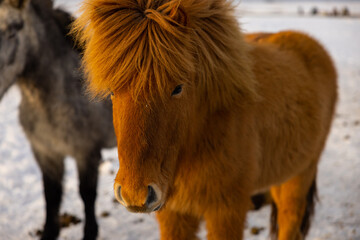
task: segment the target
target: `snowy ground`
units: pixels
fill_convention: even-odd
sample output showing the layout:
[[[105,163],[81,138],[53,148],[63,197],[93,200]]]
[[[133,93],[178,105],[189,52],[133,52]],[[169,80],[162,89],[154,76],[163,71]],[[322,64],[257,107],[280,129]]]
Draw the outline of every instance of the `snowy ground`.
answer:
[[[240,2],[239,12],[247,15],[266,16],[279,15],[296,16],[310,16],[312,10],[316,8],[318,11],[318,16],[323,16],[331,14],[335,10],[341,14],[342,10],[347,7],[353,17],[359,17],[360,10],[360,6],[359,1],[285,1],[271,1],[265,5],[262,0],[255,1],[251,0],[235,1],[236,2]],[[302,15],[299,14],[301,11]]]
[[[323,43],[333,57],[339,73],[339,86],[340,100],[338,104],[337,112],[330,137],[319,168],[318,179],[318,185],[320,201],[316,208],[316,215],[308,239],[313,240],[360,240],[360,80],[360,20],[355,18],[300,17],[286,15],[246,15],[241,9],[240,13],[246,16],[240,19],[243,29],[247,32],[258,31],[276,31],[286,29],[297,29],[311,34]],[[44,202],[42,194],[42,184],[39,171],[18,121],[18,105],[21,97],[18,90],[15,86],[8,93],[0,104],[0,239],[35,239],[34,234],[37,229],[41,228],[44,220]],[[100,168],[100,174],[97,205],[97,214],[100,227],[100,234],[99,239],[150,240],[158,239],[158,229],[154,215],[135,214],[129,213],[122,207],[113,202],[113,193],[112,189],[114,174],[118,167],[116,156],[116,149],[103,151],[104,161]],[[64,184],[65,194],[61,211],[71,213],[83,219],[83,209],[77,189],[78,184],[74,161],[69,158],[66,162],[67,168]],[[258,212],[249,213],[245,235],[245,239],[254,240],[267,239],[268,230],[269,208],[265,208]],[[60,239],[81,239],[83,225],[81,223],[65,229],[61,231]],[[263,227],[266,229],[256,236],[250,233],[251,227]],[[76,8],[76,1],[71,1],[69,6],[71,10]],[[205,231],[203,226],[200,235],[205,240]],[[267,5],[258,3],[259,8],[266,9]],[[105,218],[106,212],[111,214]],[[243,3],[246,8],[248,3]]]

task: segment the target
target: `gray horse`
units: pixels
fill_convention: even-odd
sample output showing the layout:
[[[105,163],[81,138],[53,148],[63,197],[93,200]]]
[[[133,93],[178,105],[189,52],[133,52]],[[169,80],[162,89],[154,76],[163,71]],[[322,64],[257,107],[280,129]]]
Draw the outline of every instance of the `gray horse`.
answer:
[[[67,37],[68,27],[72,20],[71,16],[62,10],[53,10],[53,3],[49,0],[0,0],[0,100],[9,87],[17,83],[21,91],[22,98],[20,106],[20,122],[29,141],[36,160],[42,172],[46,204],[46,219],[42,239],[55,239],[59,233],[59,210],[62,193],[62,181],[64,170],[64,156],[71,156],[76,159],[80,184],[80,194],[85,206],[86,221],[84,231],[84,239],[96,239],[98,228],[95,216],[95,204],[99,162],[101,148],[114,147],[116,143],[112,122],[111,102],[90,102],[83,93],[82,76],[80,70],[80,51],[74,48],[71,39]]]

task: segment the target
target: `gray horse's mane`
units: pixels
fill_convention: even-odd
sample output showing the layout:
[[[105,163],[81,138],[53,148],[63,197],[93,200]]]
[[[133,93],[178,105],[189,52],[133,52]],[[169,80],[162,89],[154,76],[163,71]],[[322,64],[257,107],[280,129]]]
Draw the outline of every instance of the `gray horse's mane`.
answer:
[[[44,24],[48,24],[53,20],[58,28],[65,37],[69,44],[79,51],[82,51],[81,47],[77,44],[76,43],[71,35],[69,35],[70,29],[71,29],[71,25],[75,19],[71,14],[60,8],[53,9],[53,1],[49,0],[31,0],[31,4],[36,13],[40,18],[43,22]]]

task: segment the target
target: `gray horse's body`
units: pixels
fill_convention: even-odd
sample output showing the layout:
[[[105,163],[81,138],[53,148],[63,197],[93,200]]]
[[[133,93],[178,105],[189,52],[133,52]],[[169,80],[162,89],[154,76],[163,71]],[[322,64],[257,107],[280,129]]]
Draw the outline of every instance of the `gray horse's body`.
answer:
[[[46,204],[46,221],[43,235],[43,239],[55,239],[59,232],[59,220],[58,216],[62,192],[61,182],[63,177],[65,156],[73,156],[76,160],[80,181],[80,194],[84,202],[86,218],[84,238],[89,239],[95,239],[98,231],[94,210],[94,205],[96,196],[97,174],[101,148],[112,147],[116,145],[112,121],[111,103],[109,101],[103,102],[90,102],[83,92],[80,68],[80,60],[79,51],[74,48],[72,42],[65,37],[67,26],[71,20],[69,15],[62,11],[52,9],[52,2],[48,0],[31,0],[30,2],[18,0],[0,0],[0,99],[11,85],[15,83],[19,85],[22,96],[20,107],[20,122],[31,145],[35,157],[42,171]]]

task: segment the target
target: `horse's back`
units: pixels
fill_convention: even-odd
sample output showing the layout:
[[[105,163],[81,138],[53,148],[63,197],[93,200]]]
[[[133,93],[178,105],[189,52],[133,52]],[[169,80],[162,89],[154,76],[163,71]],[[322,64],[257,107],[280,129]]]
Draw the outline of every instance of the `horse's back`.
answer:
[[[295,53],[306,66],[309,71],[315,75],[312,77],[317,77],[317,74],[322,74],[327,75],[327,81],[332,82],[336,89],[336,80],[337,74],[333,63],[329,55],[326,51],[321,44],[320,44],[314,39],[306,34],[294,31],[283,31],[276,33],[259,33],[249,34],[245,36],[246,40],[249,42],[256,43],[262,45],[274,45],[280,50]]]
[[[316,90],[323,109],[323,110],[330,109],[326,113],[331,115],[337,98],[337,74],[332,59],[322,45],[313,38],[303,33],[292,31],[283,31],[276,33],[263,33],[251,34],[246,38],[251,41],[256,42],[261,45],[271,45],[276,46],[277,49],[285,54],[291,55],[288,64],[293,64],[292,68],[296,71],[303,65],[309,76],[308,80],[308,84]],[[305,82],[307,80],[301,79]],[[329,115],[325,117],[329,118]]]
[[[262,99],[254,109],[261,137],[263,155],[259,165],[265,168],[270,166],[279,166],[270,172],[263,169],[259,185],[263,187],[273,179],[284,180],[310,163],[310,158],[316,161],[322,150],[329,130],[335,106],[337,90],[336,81],[336,72],[331,59],[325,50],[317,41],[306,35],[298,32],[287,31],[273,34],[269,33],[259,33],[247,35],[246,40],[252,45],[250,52],[253,62],[253,70],[258,83],[258,90]]]
[[[286,75],[286,71],[303,72],[304,76],[298,80],[307,85],[306,87],[312,88],[317,91],[317,95],[321,98],[322,103],[326,103],[329,100],[328,104],[334,105],[337,95],[337,82],[336,84],[337,74],[331,58],[323,46],[314,39],[305,34],[294,31],[285,31],[277,33],[258,33],[246,35],[246,40],[256,46],[260,46],[266,49],[271,49],[268,53],[273,54],[273,59],[267,59],[280,67],[277,69],[281,71]],[[287,65],[287,68],[282,68],[283,65]],[[297,80],[295,75],[293,81]],[[291,83],[296,85],[296,82]],[[255,58],[255,65],[257,60]]]

